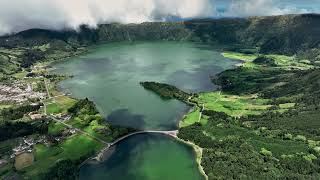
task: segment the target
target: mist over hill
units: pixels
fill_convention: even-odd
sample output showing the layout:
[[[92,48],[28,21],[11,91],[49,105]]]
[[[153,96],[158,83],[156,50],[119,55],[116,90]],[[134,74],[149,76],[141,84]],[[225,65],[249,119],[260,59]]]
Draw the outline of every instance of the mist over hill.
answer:
[[[138,24],[100,24],[97,28],[93,29],[87,26],[81,26],[79,31],[71,30],[60,31],[36,29],[31,29],[9,36],[4,36],[0,38],[0,46],[12,47],[17,46],[41,45],[47,43],[57,46],[68,46],[75,47],[99,43],[122,41],[159,40],[166,40],[185,41],[204,42],[219,45],[229,45],[233,48],[249,49],[265,53],[294,54],[320,48],[320,33],[319,29],[320,19],[320,15],[316,14],[303,14],[301,15],[286,15],[261,17],[239,18],[207,19],[200,19],[181,22],[154,22]]]
[[[115,23],[121,23],[125,24],[130,23],[155,22],[166,22],[174,20],[183,20],[197,18],[204,18],[208,17],[212,18],[231,17],[265,16],[291,14],[316,13],[320,13],[320,0],[310,0],[306,1],[296,0],[136,0],[132,1],[124,0],[67,0],[69,1],[61,0],[29,0],[25,1],[17,0],[12,0],[8,1],[0,1],[0,35],[8,34],[30,29],[38,28],[56,30],[69,29],[78,30],[81,25],[84,24],[92,28],[96,28],[98,24]]]

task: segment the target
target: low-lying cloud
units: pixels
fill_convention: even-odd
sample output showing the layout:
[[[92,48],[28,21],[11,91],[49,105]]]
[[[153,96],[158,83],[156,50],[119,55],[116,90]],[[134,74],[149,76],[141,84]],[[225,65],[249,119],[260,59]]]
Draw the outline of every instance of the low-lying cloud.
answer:
[[[54,29],[58,30],[63,29],[77,29],[82,24],[86,24],[94,28],[97,24],[114,22],[125,23],[138,23],[150,21],[164,21],[173,17],[182,19],[189,18],[214,17],[241,17],[263,15],[275,15],[297,13],[304,13],[313,12],[319,10],[320,8],[311,10],[297,5],[302,3],[305,7],[306,2],[300,2],[303,0],[0,0],[0,35],[8,33],[17,32],[32,28]],[[224,5],[224,11],[218,13],[219,3]],[[320,0],[309,0],[313,2],[320,2]],[[312,3],[310,7],[314,5],[319,3]]]
[[[31,28],[43,28],[54,29],[71,28],[76,29],[79,25],[84,24],[94,27],[100,23],[116,22],[125,23],[139,23],[149,21],[163,21],[169,17],[187,18],[202,17],[206,17],[214,15],[214,11],[213,4],[208,0],[0,0],[0,34],[19,31]]]

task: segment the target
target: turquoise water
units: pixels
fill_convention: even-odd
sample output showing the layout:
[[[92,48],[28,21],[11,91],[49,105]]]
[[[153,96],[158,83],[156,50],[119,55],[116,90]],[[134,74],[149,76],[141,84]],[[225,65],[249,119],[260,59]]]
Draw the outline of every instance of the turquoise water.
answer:
[[[210,76],[232,67],[237,62],[224,58],[210,46],[192,43],[168,42],[142,42],[138,43],[115,43],[94,47],[85,55],[68,60],[55,65],[57,72],[74,76],[73,78],[66,80],[59,84],[60,88],[78,98],[83,98],[87,97],[95,102],[99,110],[105,117],[106,121],[122,126],[153,130],[170,130],[177,129],[178,122],[190,107],[176,100],[163,100],[152,92],[146,90],[138,84],[142,81],[154,81],[168,83],[189,92],[211,91],[217,88],[210,82]],[[142,134],[127,138],[116,145],[114,151],[109,151],[110,157],[105,161],[99,164],[87,164],[82,167],[80,173],[80,179],[143,180],[191,180],[204,179],[198,169],[195,158],[195,154],[192,148],[169,137],[157,134]]]

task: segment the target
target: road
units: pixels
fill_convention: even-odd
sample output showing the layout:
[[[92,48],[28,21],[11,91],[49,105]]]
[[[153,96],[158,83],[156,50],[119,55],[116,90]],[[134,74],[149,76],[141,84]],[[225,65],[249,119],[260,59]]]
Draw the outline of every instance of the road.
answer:
[[[51,94],[50,96],[48,85],[46,79],[44,79],[45,86],[48,96],[49,100],[51,98]]]
[[[202,113],[205,109],[205,104],[202,104],[202,108],[199,114],[199,117],[198,122],[200,122],[201,121]]]
[[[178,130],[166,131],[153,131],[149,130],[151,131],[145,130],[147,131],[139,131],[131,133],[117,139],[111,143],[110,144],[111,146],[116,144],[121,141],[131,136],[139,134],[150,133],[156,133],[168,135],[173,137],[177,137]]]

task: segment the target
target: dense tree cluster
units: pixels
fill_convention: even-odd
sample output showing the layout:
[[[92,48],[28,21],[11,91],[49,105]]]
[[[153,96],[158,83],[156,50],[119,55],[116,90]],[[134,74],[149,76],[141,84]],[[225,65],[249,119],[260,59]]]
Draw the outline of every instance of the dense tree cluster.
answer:
[[[273,152],[263,147],[260,150],[260,138],[256,138],[257,135],[251,134],[249,130],[245,130],[245,128],[236,128],[240,125],[231,118],[219,112],[210,111],[207,115],[211,115],[207,124],[203,125],[204,124],[197,123],[187,127],[181,128],[178,135],[180,138],[194,142],[199,146],[203,148],[203,156],[201,164],[210,179],[269,179],[290,179],[294,178],[303,179],[313,179],[320,176],[320,160],[314,155],[319,155],[318,152],[312,152],[309,155],[298,151],[294,154],[284,155],[273,154]],[[272,133],[279,133],[279,131],[270,131],[265,128],[261,128],[258,136],[265,137],[266,142],[270,141],[270,137],[275,138],[286,139],[285,136],[291,140],[296,139],[296,141],[306,141],[305,136],[298,136],[302,138],[293,138],[291,134],[283,134],[282,137],[272,136]],[[258,115],[255,119],[259,119]],[[280,143],[278,146],[282,146]]]
[[[14,120],[22,118],[26,113],[39,110],[40,109],[40,105],[39,104],[37,105],[22,105],[22,106],[6,108],[1,111],[1,116],[2,116],[4,120]]]
[[[47,179],[58,180],[62,179],[67,180],[73,180],[78,179],[79,174],[79,170],[77,164],[74,162],[68,159],[66,160],[61,160],[56,163],[53,167],[51,167],[47,173],[43,174],[42,175],[41,179]]]
[[[293,71],[288,72],[284,70],[280,69],[262,68],[254,68],[240,67],[238,68],[224,71],[213,78],[213,82],[220,86],[223,91],[228,93],[237,94],[247,94],[260,92],[276,82],[285,82],[289,81]]]
[[[47,124],[42,122],[43,121],[39,121],[39,122],[31,124],[32,123],[20,122],[6,122],[0,126],[0,141],[2,141],[13,138],[27,136],[27,135],[36,134],[46,134],[48,130],[48,126]]]
[[[267,66],[275,66],[277,65],[274,59],[266,56],[260,56],[254,60],[253,63],[260,65]]]
[[[91,101],[87,100],[89,99],[87,98],[79,100],[77,103],[75,103],[70,109],[69,107],[68,112],[75,116],[82,114],[93,115],[97,114],[99,113],[97,109],[96,108],[95,104]]]
[[[27,68],[33,65],[33,64],[42,60],[44,60],[45,56],[43,52],[39,50],[35,50],[32,49],[28,50],[23,54],[23,55],[21,59],[21,65],[19,65],[23,68]]]

